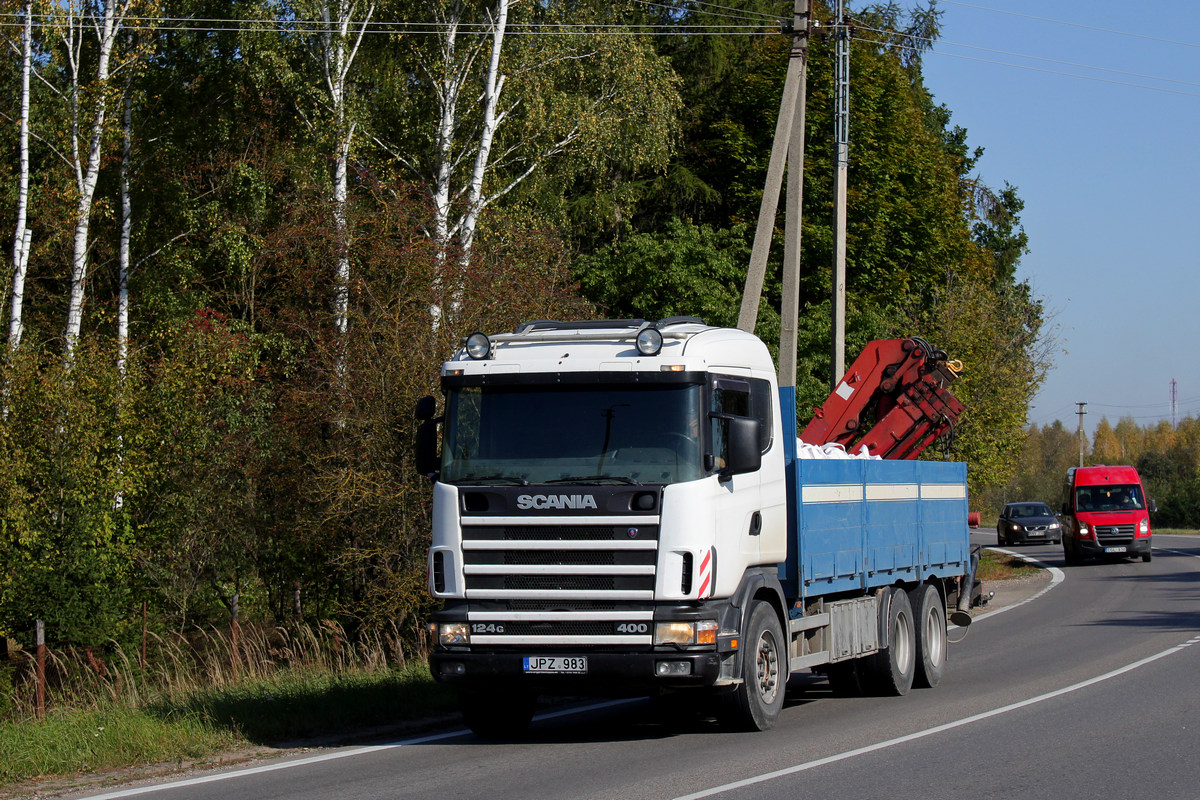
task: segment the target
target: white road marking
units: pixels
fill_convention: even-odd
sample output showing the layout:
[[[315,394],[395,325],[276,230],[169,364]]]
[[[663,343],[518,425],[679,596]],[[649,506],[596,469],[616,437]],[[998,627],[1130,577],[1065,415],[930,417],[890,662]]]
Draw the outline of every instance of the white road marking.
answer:
[[[125,789],[103,794],[87,796],[78,800],[114,800],[174,789],[239,778],[259,774],[390,750],[420,744],[461,737],[470,734],[469,730],[460,729],[452,731],[377,745],[368,746],[260,766],[165,783]],[[558,710],[535,716],[535,720],[545,720],[568,715],[611,707],[632,701],[617,700],[579,707]]]
[[[799,773],[935,735],[1064,695],[1125,674],[1189,647],[1200,643],[1200,635],[1160,652],[1109,672],[1063,688],[1021,701],[903,736],[742,780],[729,783],[675,798],[673,800],[697,800]]]

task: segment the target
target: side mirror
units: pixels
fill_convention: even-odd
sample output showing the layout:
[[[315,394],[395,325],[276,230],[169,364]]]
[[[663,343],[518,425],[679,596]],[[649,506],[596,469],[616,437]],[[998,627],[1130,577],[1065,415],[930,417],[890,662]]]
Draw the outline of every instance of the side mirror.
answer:
[[[416,418],[422,422],[417,428],[415,440],[415,462],[417,471],[421,474],[432,477],[440,469],[440,456],[438,452],[438,426],[441,420],[433,417],[436,412],[436,400],[431,396],[425,396],[418,400],[414,411]]]
[[[748,473],[759,470],[761,466],[760,433],[760,422],[755,418],[730,416],[726,418],[728,439],[727,463],[721,472],[726,475],[732,475]]]
[[[436,401],[434,397],[427,395],[419,399],[416,404],[414,414],[417,419],[423,421],[431,420],[434,416],[436,412]]]
[[[1152,497],[1148,501],[1148,511],[1155,514],[1158,510],[1156,502]]]

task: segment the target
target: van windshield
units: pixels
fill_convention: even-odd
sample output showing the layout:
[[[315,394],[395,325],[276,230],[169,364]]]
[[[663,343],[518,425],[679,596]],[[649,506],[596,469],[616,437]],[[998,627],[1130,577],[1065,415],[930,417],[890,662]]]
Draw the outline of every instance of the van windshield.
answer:
[[[1142,510],[1146,509],[1140,485],[1134,484],[1129,485],[1101,485],[1076,487],[1076,511],[1099,511],[1104,512],[1134,510]]]

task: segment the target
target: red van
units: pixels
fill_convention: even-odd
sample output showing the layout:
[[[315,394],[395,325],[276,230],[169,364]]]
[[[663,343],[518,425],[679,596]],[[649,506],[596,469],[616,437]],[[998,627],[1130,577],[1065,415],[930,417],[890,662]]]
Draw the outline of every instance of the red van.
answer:
[[[1137,470],[1130,466],[1097,465],[1067,469],[1062,512],[1063,517],[1062,542],[1067,564],[1077,564],[1087,557],[1108,555],[1125,556],[1140,556],[1145,563],[1151,561],[1151,530],[1149,513],[1157,510],[1155,502],[1145,496]]]

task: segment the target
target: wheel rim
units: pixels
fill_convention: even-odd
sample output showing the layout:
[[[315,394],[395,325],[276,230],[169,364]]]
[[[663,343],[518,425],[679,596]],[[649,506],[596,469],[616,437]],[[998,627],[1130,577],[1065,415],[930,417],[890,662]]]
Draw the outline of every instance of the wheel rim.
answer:
[[[940,619],[940,615],[937,608],[931,606],[924,622],[923,641],[926,646],[926,654],[932,666],[940,666],[945,654],[945,641],[946,631],[945,624]]]
[[[914,652],[911,627],[905,624],[905,614],[897,614],[893,628],[890,646],[893,650],[897,664],[903,671],[907,672],[913,662],[913,656]]]
[[[756,671],[759,697],[767,706],[773,703],[777,694],[779,686],[779,675],[778,652],[774,636],[768,631],[764,631],[759,637],[756,656]]]

